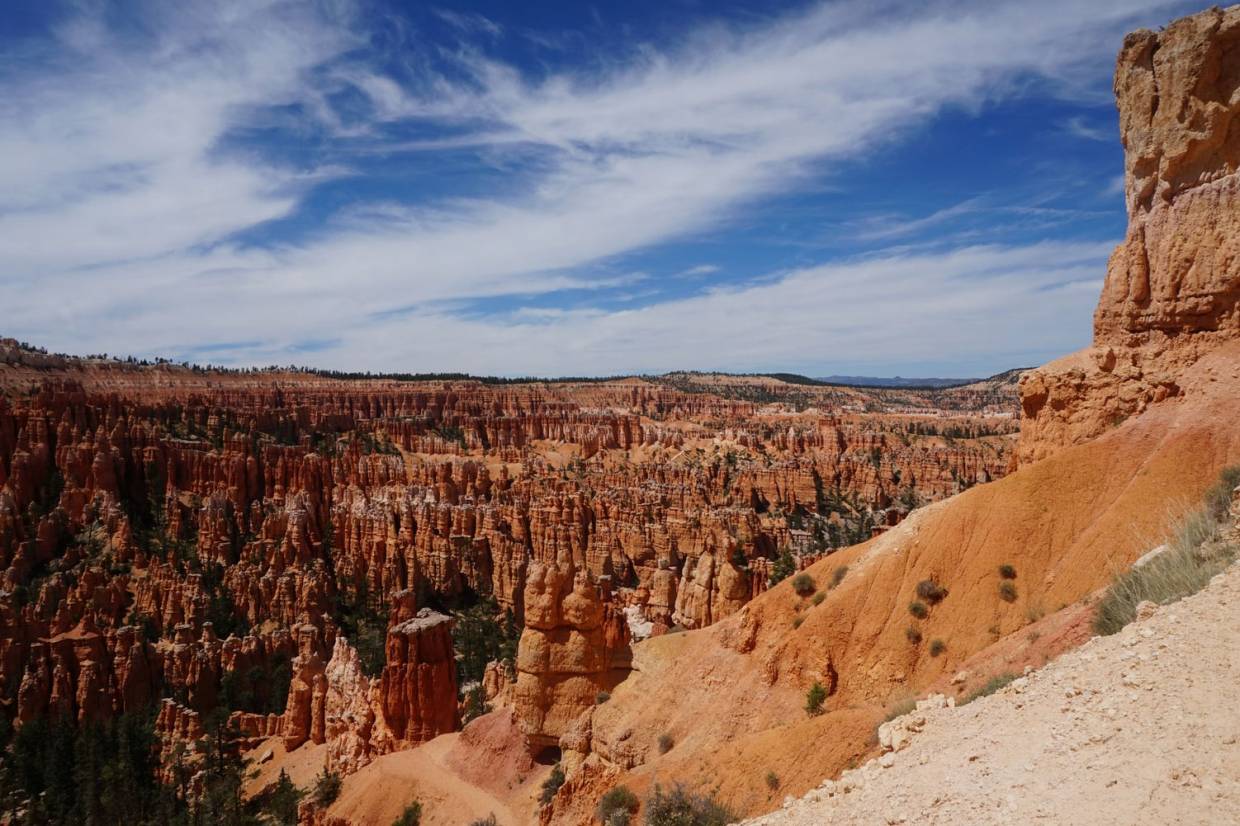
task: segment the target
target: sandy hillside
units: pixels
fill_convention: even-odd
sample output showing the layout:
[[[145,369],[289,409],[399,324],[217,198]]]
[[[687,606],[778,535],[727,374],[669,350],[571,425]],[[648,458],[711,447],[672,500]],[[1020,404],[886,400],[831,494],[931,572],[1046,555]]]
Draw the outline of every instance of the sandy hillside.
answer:
[[[1240,824],[1240,565],[1234,565],[1200,593],[1166,607],[1110,637],[1099,637],[995,694],[962,707],[919,710],[896,721],[897,729],[913,730],[908,745],[828,782],[776,813],[749,822],[755,826],[807,826],[811,824],[1019,824]]]

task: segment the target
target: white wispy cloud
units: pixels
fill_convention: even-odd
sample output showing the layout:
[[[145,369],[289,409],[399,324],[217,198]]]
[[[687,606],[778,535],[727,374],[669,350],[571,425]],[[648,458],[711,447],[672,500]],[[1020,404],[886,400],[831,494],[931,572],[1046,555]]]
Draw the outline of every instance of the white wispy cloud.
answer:
[[[149,6],[146,36],[114,31],[103,17],[81,12],[32,55],[0,63],[0,285],[0,329],[61,350],[185,353],[223,342],[262,342],[216,353],[229,362],[268,361],[309,340],[334,340],[314,361],[358,368],[460,368],[496,372],[607,372],[641,369],[673,354],[684,367],[783,358],[780,341],[809,340],[846,308],[855,324],[870,301],[905,319],[878,338],[857,329],[821,346],[879,353],[890,341],[907,346],[921,327],[948,324],[980,302],[1002,320],[1028,310],[986,301],[1025,295],[1008,268],[974,267],[979,255],[1022,261],[1044,281],[1058,276],[1025,260],[1030,248],[977,248],[928,260],[910,256],[760,279],[752,286],[625,311],[541,314],[536,332],[503,318],[462,318],[444,310],[448,302],[612,285],[596,268],[609,258],[722,226],[763,196],[793,189],[810,174],[905,137],[947,106],[974,107],[1037,87],[1052,94],[1084,94],[1077,81],[1111,62],[1120,34],[1137,20],[1155,22],[1183,4],[1153,0],[1027,3],[829,4],[766,23],[702,28],[671,49],[636,47],[592,68],[530,78],[476,49],[458,49],[450,74],[424,67],[414,79],[390,77],[365,59],[366,22],[346,4],[313,5],[273,2]],[[455,137],[420,147],[471,146],[492,154],[538,150],[541,159],[495,197],[356,206],[349,219],[330,222],[294,242],[257,246],[234,240],[237,233],[294,213],[317,177],[346,174],[351,153],[408,151],[412,146],[380,138],[382,124],[451,126]],[[234,140],[239,131],[269,124],[278,116],[319,137],[340,166],[311,170],[282,165]],[[914,313],[900,263],[936,269],[941,294],[924,293]],[[351,89],[370,102],[366,114],[343,117],[332,101]],[[680,331],[690,317],[709,347],[690,349]],[[453,24],[489,39],[499,34],[472,17]],[[1004,325],[972,329],[975,352]],[[712,338],[705,321],[749,333]]]

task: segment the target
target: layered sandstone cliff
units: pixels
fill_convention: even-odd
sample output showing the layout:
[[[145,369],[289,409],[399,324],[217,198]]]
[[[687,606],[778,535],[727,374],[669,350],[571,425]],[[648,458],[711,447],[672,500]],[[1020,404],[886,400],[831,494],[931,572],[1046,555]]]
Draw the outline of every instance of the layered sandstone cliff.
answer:
[[[1115,78],[1121,137],[1125,150],[1125,193],[1129,222],[1126,239],[1112,254],[1094,321],[1093,347],[1027,374],[1021,385],[1023,415],[1019,459],[1032,462],[1066,446],[1092,438],[1151,405],[1182,394],[1178,375],[1204,355],[1240,333],[1240,146],[1240,8],[1216,9],[1174,22],[1161,32],[1140,31],[1127,36],[1120,53]]]

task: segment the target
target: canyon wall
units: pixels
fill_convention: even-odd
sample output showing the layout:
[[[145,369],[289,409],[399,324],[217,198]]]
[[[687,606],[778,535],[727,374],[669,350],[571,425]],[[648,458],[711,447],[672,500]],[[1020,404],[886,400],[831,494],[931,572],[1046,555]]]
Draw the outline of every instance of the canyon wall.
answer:
[[[201,716],[224,704],[249,740],[280,735],[289,747],[327,741],[346,767],[456,725],[446,658],[394,660],[401,652],[452,649],[449,632],[389,638],[388,671],[362,674],[341,613],[368,610],[387,623],[398,606],[412,618],[428,602],[451,607],[489,596],[536,640],[543,634],[554,658],[520,669],[515,689],[532,739],[553,742],[579,707],[620,678],[633,625],[641,636],[717,622],[765,590],[775,558],[787,548],[800,568],[850,540],[886,529],[914,506],[1004,474],[1010,460],[1014,392],[1006,383],[928,392],[793,387],[771,380],[708,392],[643,381],[569,385],[487,385],[476,382],[341,381],[300,374],[225,373],[46,355],[6,342],[0,355],[0,589],[0,705],[18,723],[49,713],[84,721],[141,708],[164,697]],[[552,686],[558,673],[577,673],[588,686],[561,708]],[[356,707],[332,698],[364,679],[378,696]],[[548,564],[567,573],[556,593],[531,591]],[[530,598],[564,622],[527,621]],[[579,617],[562,606],[588,594],[598,603]],[[557,636],[585,639],[564,649]]]

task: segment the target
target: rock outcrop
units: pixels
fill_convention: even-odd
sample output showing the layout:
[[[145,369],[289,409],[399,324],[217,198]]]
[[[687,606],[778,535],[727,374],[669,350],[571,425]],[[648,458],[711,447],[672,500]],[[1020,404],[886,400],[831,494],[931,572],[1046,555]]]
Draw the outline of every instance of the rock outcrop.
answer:
[[[628,666],[628,625],[614,605],[605,602],[598,588],[584,571],[575,571],[571,563],[532,563],[525,593],[525,627],[518,649],[514,702],[519,721],[533,749],[557,745],[575,719],[599,703],[621,678]]]
[[[1240,117],[1240,8],[1212,10],[1174,22],[1161,32],[1138,31],[1125,38],[1114,81],[1125,152],[1125,193],[1129,222],[1126,238],[1112,255],[1094,321],[1093,347],[1027,374],[1021,384],[1023,414],[1019,458],[1022,463],[1046,457],[1065,446],[1093,438],[1152,404],[1180,395],[1179,375],[1204,355],[1240,335]]]
[[[386,662],[380,682],[382,717],[387,729],[400,747],[423,742],[457,727],[457,698],[456,667],[451,634],[452,618],[425,607],[410,616],[398,609],[394,614],[395,623],[388,629],[386,641]]]

